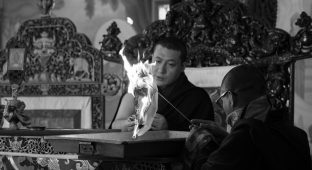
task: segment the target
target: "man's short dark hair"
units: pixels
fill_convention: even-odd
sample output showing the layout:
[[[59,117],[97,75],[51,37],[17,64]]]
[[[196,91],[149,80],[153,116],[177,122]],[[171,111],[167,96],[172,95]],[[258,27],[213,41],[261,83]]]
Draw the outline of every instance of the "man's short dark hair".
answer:
[[[155,44],[152,51],[154,52],[156,46],[159,45],[160,45],[167,48],[171,50],[175,50],[180,52],[181,53],[180,55],[181,63],[185,62],[187,55],[187,48],[184,42],[176,37],[164,37],[155,42]]]

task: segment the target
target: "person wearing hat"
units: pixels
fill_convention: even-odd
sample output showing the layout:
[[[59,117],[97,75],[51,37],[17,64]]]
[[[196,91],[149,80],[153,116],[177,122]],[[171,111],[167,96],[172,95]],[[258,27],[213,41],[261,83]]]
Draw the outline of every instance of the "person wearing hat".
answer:
[[[311,169],[311,159],[307,135],[304,131],[294,126],[286,119],[287,111],[283,110],[274,110],[271,106],[270,102],[266,95],[266,85],[264,77],[258,69],[251,65],[239,65],[230,70],[223,79],[220,91],[220,96],[217,101],[220,104],[227,116],[228,131],[211,121],[203,120],[192,120],[193,124],[190,134],[186,142],[186,150],[194,155],[185,169],[192,169],[213,170],[220,169],[224,170],[229,169],[250,170],[273,169],[290,170],[301,169],[299,170]]]

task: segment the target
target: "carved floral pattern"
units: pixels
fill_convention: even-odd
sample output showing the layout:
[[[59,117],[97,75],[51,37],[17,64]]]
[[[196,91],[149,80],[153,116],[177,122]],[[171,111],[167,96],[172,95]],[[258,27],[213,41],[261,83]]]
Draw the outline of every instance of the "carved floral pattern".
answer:
[[[56,18],[49,16],[45,16],[37,19],[31,19],[23,22],[18,31],[17,35],[9,40],[6,45],[6,49],[0,52],[0,96],[10,96],[11,92],[6,71],[7,64],[6,57],[10,48],[25,48],[25,61],[23,83],[20,91],[20,95],[27,96],[92,96],[101,96],[102,66],[102,59],[99,50],[95,49],[86,35],[77,33],[76,28],[72,21],[66,18]],[[102,103],[95,103],[97,107],[93,107],[92,116],[102,114],[104,107]],[[98,122],[93,122],[96,127],[103,127],[103,119]]]
[[[292,62],[301,58],[309,58],[312,51],[312,18],[303,12],[296,24],[302,28],[295,37],[291,37],[286,31],[276,28],[268,28],[262,23],[247,14],[246,6],[238,1],[228,0],[221,1],[213,0],[185,0],[180,3],[173,5],[167,15],[165,20],[156,21],[145,28],[144,35],[148,40],[145,42],[152,41],[151,46],[145,49],[151,50],[155,41],[164,36],[176,36],[186,43],[189,48],[186,63],[187,67],[204,67],[234,65],[247,63],[256,65],[262,71],[266,77],[268,92],[275,108],[290,108],[290,101],[291,96],[290,85],[291,70],[289,67]],[[147,54],[151,54],[150,50]]]
[[[24,153],[43,154],[50,154],[54,153],[53,150],[53,148],[51,144],[41,138],[27,138],[15,136],[10,136],[12,137],[1,137],[0,140],[0,151],[5,152],[19,152]]]
[[[82,160],[62,159],[42,157],[14,157],[14,161],[17,166],[21,168],[46,169],[56,169],[54,170],[63,169],[67,169],[88,170],[93,170],[100,164],[101,160]],[[56,154],[65,155],[70,153],[58,153],[54,152],[53,146],[47,141],[40,137],[26,137],[14,136],[6,137],[2,136],[0,139],[0,152],[28,153],[29,154],[51,154],[58,155]],[[8,162],[3,161],[5,156],[0,156],[1,160],[0,162],[0,166],[8,166]]]

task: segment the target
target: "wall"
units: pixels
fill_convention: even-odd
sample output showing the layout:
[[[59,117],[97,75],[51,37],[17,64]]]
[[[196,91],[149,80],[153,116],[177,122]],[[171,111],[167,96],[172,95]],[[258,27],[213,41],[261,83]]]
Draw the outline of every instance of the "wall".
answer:
[[[56,4],[51,16],[64,17],[71,19],[77,27],[78,32],[86,34],[95,45],[99,46],[98,44],[101,39],[102,34],[106,33],[106,28],[101,27],[104,25],[107,26],[107,22],[118,19],[121,24],[122,21],[123,25],[121,29],[121,34],[119,35],[123,42],[124,40],[137,33],[142,31],[146,25],[150,23],[150,15],[151,2],[148,0],[55,0]],[[2,17],[1,27],[2,31],[1,38],[1,48],[3,48],[8,39],[15,35],[20,24],[27,19],[37,18],[41,16],[37,4],[40,0],[2,0],[0,3],[0,8]],[[127,17],[129,17],[135,22],[131,25],[127,23]]]

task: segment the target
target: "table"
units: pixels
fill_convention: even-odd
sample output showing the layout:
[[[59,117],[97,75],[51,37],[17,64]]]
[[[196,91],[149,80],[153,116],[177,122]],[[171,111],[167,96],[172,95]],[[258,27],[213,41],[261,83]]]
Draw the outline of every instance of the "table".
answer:
[[[30,169],[96,169],[99,165],[108,169],[164,169],[170,163],[178,161],[176,158],[182,150],[188,132],[170,131],[150,131],[140,137],[133,139],[131,132],[121,132],[117,130],[88,130],[76,129],[77,130],[68,129],[58,130],[52,129],[38,131],[24,130],[0,130],[0,155],[2,155],[2,162],[0,166],[15,166],[20,169],[26,167]]]

